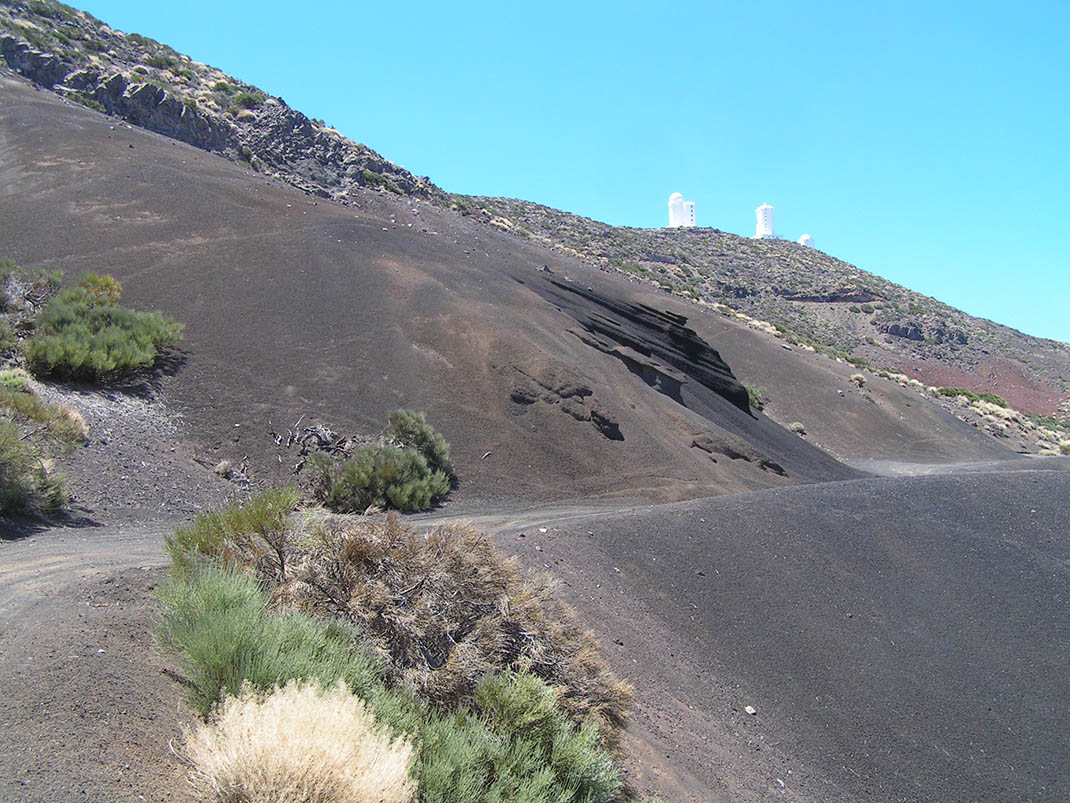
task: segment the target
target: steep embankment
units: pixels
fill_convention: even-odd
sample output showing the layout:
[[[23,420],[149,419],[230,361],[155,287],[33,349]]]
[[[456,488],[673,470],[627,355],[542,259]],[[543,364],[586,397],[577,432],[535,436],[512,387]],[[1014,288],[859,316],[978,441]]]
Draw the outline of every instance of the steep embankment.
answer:
[[[123,125],[7,78],[0,121],[0,172],[6,192],[1,233],[10,257],[27,266],[64,269],[69,275],[106,269],[118,275],[132,304],[162,308],[187,324],[184,360],[167,393],[206,445],[204,460],[251,458],[254,479],[281,475],[294,456],[279,452],[268,433],[309,415],[348,432],[376,432],[388,411],[400,406],[422,408],[455,445],[462,500],[527,499],[532,501],[597,496],[670,499],[851,476],[847,469],[760,415],[741,410],[739,383],[717,353],[717,339],[733,331],[738,355],[769,352],[767,336],[504,235],[427,204],[365,190],[349,208],[316,200],[196,149]],[[1006,453],[999,445],[919,400],[910,406],[889,386],[880,386],[885,407],[865,414],[841,452],[852,457],[850,443],[867,443],[863,457],[960,460]],[[623,347],[653,355],[686,381],[680,399],[608,348],[595,346],[578,317],[537,290],[549,276],[538,267],[550,261],[558,286],[579,287],[570,297],[628,313]],[[833,434],[840,410],[823,402],[849,386],[844,365],[813,374],[801,365],[781,397],[815,399],[804,424]],[[699,346],[726,380],[722,388],[687,366]],[[922,450],[903,449],[902,442],[918,442],[934,420],[945,424]],[[693,316],[635,315],[644,306],[656,313],[668,304]]]

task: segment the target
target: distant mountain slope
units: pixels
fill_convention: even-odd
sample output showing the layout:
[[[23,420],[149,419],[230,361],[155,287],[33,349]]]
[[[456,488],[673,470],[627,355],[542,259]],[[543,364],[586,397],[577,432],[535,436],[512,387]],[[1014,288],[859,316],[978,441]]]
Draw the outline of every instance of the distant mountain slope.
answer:
[[[1016,409],[1045,416],[1070,414],[1070,345],[1037,338],[963,312],[814,250],[783,241],[753,240],[712,229],[636,229],[615,227],[525,201],[446,194],[428,180],[414,175],[254,87],[191,59],[147,37],[117,32],[91,16],[51,0],[0,1],[0,58],[16,71],[70,99],[223,156],[317,196],[348,204],[361,189],[371,188],[401,196],[421,198],[612,272],[621,272],[680,296],[726,306],[775,330],[786,340],[845,358],[897,370],[926,385],[958,387],[1001,395]]]
[[[725,306],[772,325],[786,341],[904,371],[928,385],[963,387],[1002,394],[1015,408],[1050,416],[1070,392],[1070,347],[1066,343],[1033,337],[990,321],[980,319],[813,249],[787,241],[751,239],[709,228],[643,229],[616,227],[522,200],[454,195],[454,205],[459,211],[603,268],[625,272],[669,292]]]

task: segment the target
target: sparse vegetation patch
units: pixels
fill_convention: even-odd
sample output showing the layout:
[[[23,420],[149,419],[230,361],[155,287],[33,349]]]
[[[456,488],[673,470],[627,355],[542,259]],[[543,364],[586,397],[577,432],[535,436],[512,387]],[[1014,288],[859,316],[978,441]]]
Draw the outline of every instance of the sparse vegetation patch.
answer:
[[[357,696],[374,716],[380,738],[410,740],[414,747],[413,773],[419,801],[610,801],[619,791],[618,774],[606,745],[620,724],[629,689],[613,680],[568,611],[550,598],[547,586],[523,582],[514,564],[496,553],[485,538],[463,527],[439,528],[424,538],[392,517],[382,520],[291,510],[292,492],[275,492],[265,500],[199,517],[193,528],[168,541],[176,569],[161,593],[163,643],[179,650],[190,700],[210,722],[255,700],[267,700],[275,688],[295,679],[315,682],[316,687]]]
[[[977,393],[969,389],[958,387],[942,387],[938,389],[939,395],[953,397],[963,396],[971,402],[984,401],[1005,408],[1009,407],[1006,401],[1000,396],[994,393],[988,392]]]

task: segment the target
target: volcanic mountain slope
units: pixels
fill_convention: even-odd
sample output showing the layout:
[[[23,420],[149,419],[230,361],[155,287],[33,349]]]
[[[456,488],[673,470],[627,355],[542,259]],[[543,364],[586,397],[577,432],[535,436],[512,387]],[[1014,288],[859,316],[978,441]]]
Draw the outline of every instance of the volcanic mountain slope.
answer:
[[[321,197],[347,203],[366,187],[428,200],[610,271],[630,274],[680,296],[724,305],[776,328],[786,340],[901,371],[927,385],[961,387],[1002,395],[1018,410],[1048,416],[1070,411],[1070,345],[1030,336],[962,312],[817,251],[781,241],[756,241],[711,229],[674,230],[618,228],[525,201],[448,195],[424,178],[417,177],[255,87],[195,61],[150,38],[116,31],[93,17],[52,0],[28,2],[0,1],[0,55],[13,70],[71,99],[231,159]]]
[[[9,74],[0,76],[0,238],[6,254],[26,267],[114,272],[134,307],[159,307],[188,324],[180,362],[162,383],[162,397],[202,441],[203,458],[249,458],[254,481],[286,477],[293,455],[277,449],[267,432],[305,416],[347,431],[373,433],[395,406],[422,408],[452,442],[462,486],[441,514],[478,516],[533,567],[552,570],[603,641],[617,670],[639,681],[638,708],[628,745],[638,785],[678,800],[1052,799],[1066,786],[1064,699],[1066,615],[1065,471],[1035,471],[1048,463],[1026,460],[917,395],[875,377],[860,389],[849,379],[853,368],[783,344],[771,335],[420,201],[358,189],[348,206],[323,201],[205,152],[78,107]],[[998,474],[866,479],[816,445],[841,458],[922,462],[987,461]],[[763,383],[779,420],[804,423],[805,439],[746,408],[739,384]],[[512,513],[518,506],[552,502],[564,511],[540,518]],[[746,492],[668,505],[624,506],[624,499],[667,500]],[[104,475],[151,476],[142,466],[101,464]],[[79,534],[70,548],[108,551],[108,544]],[[101,454],[92,437],[80,460]],[[32,543],[47,557],[48,533]]]
[[[524,499],[535,501],[591,496],[669,499],[855,476],[854,472],[746,405],[730,359],[774,348],[768,336],[465,220],[432,205],[366,191],[348,207],[322,202],[193,148],[112,121],[7,77],[0,120],[0,173],[5,189],[1,235],[9,257],[28,267],[115,273],[136,305],[160,307],[186,324],[184,363],[168,384],[167,393],[208,445],[206,459],[250,459],[255,477],[278,477],[296,457],[280,452],[268,434],[306,416],[345,432],[371,434],[396,407],[422,408],[455,445],[461,500]],[[949,461],[1007,456],[1008,450],[916,397],[910,402],[894,385],[874,383],[875,400],[851,392],[846,367],[825,360],[817,372],[807,365],[818,357],[777,351],[775,361],[803,358],[782,384],[768,383],[772,398],[814,400],[804,423],[845,457]],[[734,351],[726,365],[714,347],[730,331]]]
[[[811,248],[779,240],[755,240],[708,228],[678,229],[639,229],[616,227],[517,199],[454,196],[457,210],[607,269],[622,271],[672,293],[719,304],[771,325],[790,342],[900,370],[928,385],[962,387],[1001,394],[1017,409],[1050,416],[1070,398],[1070,345],[1035,337],[968,314]]]

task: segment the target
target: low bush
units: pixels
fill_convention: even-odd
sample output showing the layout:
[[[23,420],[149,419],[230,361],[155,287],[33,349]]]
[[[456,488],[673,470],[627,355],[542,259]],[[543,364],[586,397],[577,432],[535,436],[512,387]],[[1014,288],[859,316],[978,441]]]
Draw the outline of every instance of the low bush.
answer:
[[[51,300],[36,320],[34,334],[22,343],[27,366],[34,375],[81,381],[113,381],[153,366],[163,349],[177,342],[184,327],[159,311],[137,312],[120,306],[93,290],[77,287],[61,293]]]
[[[63,476],[48,472],[44,459],[33,446],[25,440],[13,421],[0,417],[0,516],[22,513],[39,513],[50,515],[59,511],[68,502]]]
[[[116,304],[121,300],[122,287],[120,282],[113,276],[109,274],[100,275],[93,273],[86,273],[79,281],[78,286],[88,292],[93,298],[97,304]]]
[[[231,102],[233,107],[249,110],[257,108],[266,100],[266,95],[258,91],[240,91],[234,94]]]
[[[169,69],[175,66],[178,62],[175,58],[163,53],[157,53],[146,58],[145,61],[149,66],[159,69]]]
[[[300,502],[300,496],[293,487],[271,489],[256,495],[244,504],[235,503],[219,512],[207,512],[199,514],[190,527],[178,527],[172,536],[166,538],[165,543],[174,567],[184,571],[192,568],[195,563],[210,559],[223,567],[253,566],[264,560],[274,561],[272,570],[284,579],[286,575],[286,556],[294,535],[288,524],[288,518]]]
[[[388,425],[376,443],[360,447],[344,458],[319,452],[310,461],[314,473],[313,493],[325,506],[337,512],[363,512],[373,507],[410,512],[425,510],[444,498],[450,492],[455,480],[448,442],[427,423],[424,414],[403,410],[390,413]]]
[[[219,513],[201,513],[190,527],[178,529],[166,543],[175,568],[185,573],[207,564],[250,571],[272,590],[275,601],[325,617],[339,617],[362,626],[393,680],[446,708],[473,702],[478,678],[495,671],[532,673],[566,692],[560,703],[576,723],[594,720],[605,738],[612,741],[625,720],[632,687],[614,677],[598,653],[591,634],[579,626],[574,612],[557,599],[549,581],[524,579],[514,561],[501,556],[486,537],[465,526],[438,527],[424,537],[392,515],[380,520],[332,514],[322,510],[291,514],[296,497],[292,490],[264,492],[245,506],[234,505]]]
[[[767,390],[762,386],[744,385],[748,396],[748,402],[751,407],[757,410],[764,410]]]
[[[17,513],[50,515],[59,511],[67,502],[64,477],[50,470],[50,455],[85,441],[88,431],[83,417],[74,409],[44,402],[33,392],[27,375],[19,369],[0,370],[0,515]]]
[[[18,342],[15,334],[7,320],[0,318],[0,358],[6,357],[12,354],[15,350]],[[3,306],[3,299],[0,297],[0,310]]]
[[[251,803],[407,803],[414,797],[415,783],[408,774],[413,748],[408,739],[391,739],[377,724],[361,700],[350,693],[342,682],[326,692],[313,682],[293,681],[264,695],[249,686],[238,697],[228,697],[208,721],[187,734],[187,749],[195,770],[194,778],[206,799],[239,800]]]
[[[435,431],[427,422],[424,413],[407,410],[398,410],[388,414],[388,426],[383,435],[400,446],[414,448],[425,458],[431,471],[440,472],[451,478],[455,477],[450,458],[450,445],[441,434]]]
[[[1009,404],[1000,396],[994,393],[988,392],[977,393],[966,388],[958,387],[941,387],[936,391],[943,396],[954,397],[963,396],[972,402],[983,401],[1005,408],[1009,408]]]
[[[32,429],[23,435],[24,439],[34,436],[38,440],[46,439],[62,448],[84,442],[88,434],[88,429],[83,417],[74,409],[45,402],[33,393],[23,375],[16,371],[2,371],[0,375],[0,415]]]
[[[472,702],[477,679],[492,671],[529,672],[566,691],[561,704],[576,722],[593,719],[610,741],[624,724],[632,687],[614,677],[599,654],[592,635],[580,626],[573,611],[557,599],[550,581],[524,578],[514,560],[504,558],[485,536],[464,525],[438,526],[425,536],[403,524],[395,514],[378,521],[323,513],[309,513],[303,523],[304,536],[293,539],[302,552],[289,560],[302,568],[287,583],[278,585],[276,597],[324,615],[341,615],[364,626],[398,680],[444,707]]]
[[[426,510],[450,491],[450,480],[444,473],[431,470],[425,457],[413,448],[402,448],[386,445],[369,445],[360,448],[348,459],[335,461],[320,454],[311,463],[318,473],[317,486],[323,489],[319,496],[326,507],[339,512],[362,512],[372,507],[410,512]]]
[[[162,608],[161,641],[181,650],[182,668],[188,679],[187,692],[202,715],[210,716],[218,700],[255,690],[267,691],[292,679],[313,680],[326,689],[342,681],[348,690],[368,703],[378,723],[390,729],[391,735],[411,738],[418,751],[414,768],[419,800],[428,803],[472,803],[509,800],[599,803],[611,800],[619,791],[619,776],[609,755],[598,743],[597,731],[592,724],[576,726],[565,716],[548,712],[548,703],[556,694],[540,680],[523,674],[484,680],[473,706],[442,711],[404,688],[391,688],[377,672],[382,666],[358,643],[359,633],[348,626],[316,620],[301,612],[273,613],[255,578],[206,565],[174,575],[159,591]]]
[[[386,190],[395,194],[402,194],[402,191],[393,180],[388,177],[365,168],[361,172],[362,185],[366,187],[376,188],[381,187]],[[463,215],[469,214],[466,207],[458,207]]]

